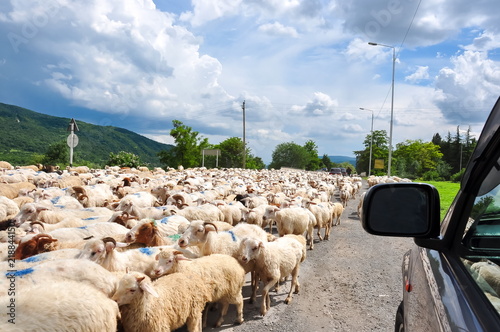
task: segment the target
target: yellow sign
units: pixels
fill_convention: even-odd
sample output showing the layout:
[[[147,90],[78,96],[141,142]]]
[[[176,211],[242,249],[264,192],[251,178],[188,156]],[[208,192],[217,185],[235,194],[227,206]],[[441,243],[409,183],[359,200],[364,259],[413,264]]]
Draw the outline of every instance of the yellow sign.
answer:
[[[374,164],[374,168],[377,169],[384,169],[384,159],[375,159]]]

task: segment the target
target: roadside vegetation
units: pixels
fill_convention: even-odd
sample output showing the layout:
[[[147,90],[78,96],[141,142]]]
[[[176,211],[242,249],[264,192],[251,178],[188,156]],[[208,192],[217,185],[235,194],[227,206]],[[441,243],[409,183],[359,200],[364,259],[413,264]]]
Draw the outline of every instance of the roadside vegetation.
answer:
[[[426,183],[433,185],[437,189],[439,193],[441,206],[440,207],[440,212],[441,220],[443,219],[448,209],[452,203],[455,197],[458,192],[460,187],[460,183],[456,182],[444,181],[420,181]]]

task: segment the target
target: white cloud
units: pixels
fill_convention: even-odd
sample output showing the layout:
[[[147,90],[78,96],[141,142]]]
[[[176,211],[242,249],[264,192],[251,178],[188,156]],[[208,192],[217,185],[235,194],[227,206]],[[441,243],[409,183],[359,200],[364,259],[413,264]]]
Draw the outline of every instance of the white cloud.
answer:
[[[500,63],[494,61],[488,58],[486,52],[465,51],[464,53],[451,58],[453,67],[446,67],[440,70],[438,77],[436,79],[436,85],[439,95],[436,99],[436,103],[441,109],[448,121],[458,123],[470,122],[477,123],[483,123],[494,102],[498,97],[498,91],[500,91]]]
[[[416,71],[412,74],[405,77],[405,81],[409,81],[415,83],[420,81],[429,79],[429,72],[428,74],[429,67],[427,66],[417,66],[417,67]]]
[[[286,27],[282,25],[282,24],[278,22],[273,22],[275,23],[269,23],[259,26],[259,30],[271,36],[285,36],[295,38],[299,37],[298,36],[298,34],[296,30],[292,27]]]

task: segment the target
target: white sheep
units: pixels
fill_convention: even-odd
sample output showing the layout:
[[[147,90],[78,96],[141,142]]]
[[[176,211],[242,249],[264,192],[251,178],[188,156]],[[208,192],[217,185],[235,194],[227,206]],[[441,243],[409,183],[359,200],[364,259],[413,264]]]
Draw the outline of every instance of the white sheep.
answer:
[[[0,289],[5,290],[5,294],[1,294],[6,296],[10,277],[14,277],[16,281],[16,286],[20,289],[26,289],[42,282],[58,282],[64,280],[71,280],[87,284],[94,287],[110,297],[114,294],[119,279],[117,275],[107,270],[96,263],[89,260],[72,258],[74,259],[64,259],[44,261],[36,265],[21,269],[5,272],[5,278],[0,278]]]
[[[15,312],[8,312],[0,322],[0,331],[52,331],[56,332],[71,331],[110,332],[116,332],[118,319],[120,315],[116,302],[94,287],[83,283],[72,281],[61,281],[56,283],[46,282],[32,287],[27,291],[17,290],[15,300]],[[1,308],[10,308],[12,297],[5,296],[0,298]]]
[[[274,286],[278,284],[281,279],[292,275],[290,290],[284,303],[289,304],[292,300],[292,292],[298,293],[300,286],[298,279],[300,264],[303,260],[304,245],[293,237],[285,236],[277,239],[271,242],[266,242],[253,238],[244,238],[241,242],[239,251],[240,259],[243,263],[254,262],[256,272],[264,285],[261,291],[262,295],[261,314],[264,316],[270,308],[270,301],[269,290]]]
[[[306,208],[310,210],[314,214],[316,221],[315,229],[317,227],[317,234],[320,241],[324,240],[320,232],[323,227],[324,229],[324,239],[327,240],[329,239],[330,232],[332,220],[332,208],[328,202],[315,203],[309,200],[306,204]]]
[[[332,226],[335,226],[340,225],[341,221],[341,217],[345,209],[344,205],[342,203],[338,202],[334,202],[333,204],[332,202]]]
[[[211,281],[204,280],[198,275],[193,273],[188,276],[182,273],[177,273],[157,279],[154,283],[144,274],[134,271],[124,275],[120,281],[117,290],[112,299],[116,301],[120,307],[122,325],[125,331],[143,332],[160,331],[172,331],[186,325],[189,332],[202,332],[202,312],[211,295],[210,285]]]
[[[275,220],[278,232],[280,237],[284,236],[286,234],[290,234],[303,235],[305,232],[311,251],[314,247],[313,234],[314,227],[317,223],[313,214],[308,209],[300,207],[282,208],[276,208],[270,213],[269,217]]]
[[[0,222],[6,221],[15,216],[19,213],[19,207],[15,202],[15,201],[9,198],[4,196],[0,196]]]
[[[222,211],[214,205],[210,204],[203,204],[199,206],[189,206],[182,208],[184,209],[179,209],[173,206],[168,210],[167,215],[171,215],[175,214],[180,215],[186,218],[191,221],[196,220],[201,220],[209,222],[212,221],[224,221],[224,215]]]
[[[245,280],[245,271],[236,258],[227,255],[219,254],[214,254],[202,257],[192,260],[187,259],[181,252],[173,249],[164,249],[155,257],[158,261],[155,267],[153,278],[157,278],[163,275],[179,272],[184,273],[195,273],[201,276],[205,280],[213,280],[214,282],[210,302],[215,302],[222,303],[222,309],[219,317],[214,327],[220,327],[228,310],[229,303],[236,305],[237,316],[236,323],[241,324],[243,321],[243,301],[242,290]],[[206,320],[203,325],[205,328]]]

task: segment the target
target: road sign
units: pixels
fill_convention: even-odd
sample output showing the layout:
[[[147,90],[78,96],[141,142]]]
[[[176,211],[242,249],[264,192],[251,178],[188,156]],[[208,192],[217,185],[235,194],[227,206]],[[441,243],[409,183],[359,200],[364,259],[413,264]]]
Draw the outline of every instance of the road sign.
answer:
[[[79,141],[78,138],[79,137],[75,134],[73,133],[69,135],[67,139],[67,145],[71,148],[73,148],[77,146]]]

